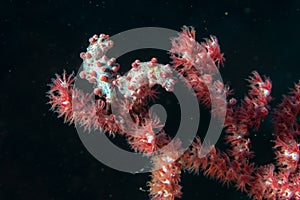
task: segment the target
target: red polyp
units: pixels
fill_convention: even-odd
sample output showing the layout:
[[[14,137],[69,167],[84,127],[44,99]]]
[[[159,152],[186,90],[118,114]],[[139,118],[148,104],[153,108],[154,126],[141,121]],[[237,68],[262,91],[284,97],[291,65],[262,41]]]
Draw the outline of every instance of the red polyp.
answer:
[[[142,89],[138,89],[137,92],[138,96],[139,95],[143,94],[143,90]]]
[[[96,77],[96,72],[95,71],[91,71],[89,72],[90,76],[95,77]]]
[[[102,75],[101,77],[100,75],[100,80],[104,82],[106,82],[108,78],[106,76]]]
[[[83,59],[85,58],[85,52],[81,52],[80,54],[80,58]]]
[[[106,71],[106,68],[105,67],[101,67],[101,71],[104,72]]]
[[[139,66],[139,64],[135,62],[134,62],[130,65],[134,68],[135,68]]]
[[[97,61],[96,64],[97,67],[101,67],[102,66],[101,62]]]
[[[85,57],[89,59],[93,56],[88,52],[86,54],[85,52]]]
[[[158,62],[157,58],[153,57],[151,60],[152,63],[157,63]]]
[[[113,68],[112,66],[112,70],[115,74],[119,69],[119,66],[114,66]]]
[[[95,88],[93,92],[94,92],[95,95],[99,95],[99,97],[102,93],[102,92],[100,88]]]

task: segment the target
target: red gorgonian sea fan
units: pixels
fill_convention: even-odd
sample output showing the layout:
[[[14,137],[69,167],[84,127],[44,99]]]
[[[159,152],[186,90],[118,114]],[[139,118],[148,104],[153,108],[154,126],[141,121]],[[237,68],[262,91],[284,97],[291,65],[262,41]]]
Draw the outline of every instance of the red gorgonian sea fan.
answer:
[[[223,65],[225,60],[219,46],[217,38],[213,36],[199,44],[195,39],[195,30],[186,26],[176,38],[172,39],[172,47],[170,51],[172,63],[167,65],[161,64],[154,58],[147,62],[136,61],[132,63],[132,68],[127,74],[122,76],[118,72],[120,66],[114,58],[108,58],[105,53],[114,45],[107,34],[95,35],[90,39],[90,45],[86,51],[80,55],[83,60],[83,70],[80,74],[80,78],[88,80],[94,87],[93,94],[87,94],[73,87],[74,76],[65,73],[61,76],[57,75],[53,80],[48,93],[52,110],[58,113],[67,122],[82,126],[88,130],[97,129],[113,134],[121,134],[125,136],[134,151],[149,155],[171,142],[166,152],[153,158],[154,165],[161,166],[156,170],[152,171],[151,180],[148,184],[151,199],[164,200],[171,200],[181,197],[180,175],[182,170],[187,170],[191,172],[202,172],[207,176],[228,185],[231,184],[241,191],[245,192],[255,199],[300,199],[299,139],[300,129],[300,81],[294,87],[289,95],[284,97],[282,102],[273,111],[276,163],[258,166],[250,160],[254,155],[251,149],[250,130],[258,130],[262,121],[272,112],[269,103],[272,99],[271,94],[272,85],[269,78],[260,76],[258,72],[253,72],[249,79],[250,89],[239,105],[234,97],[229,97],[230,92],[229,87],[213,79],[214,74],[217,73],[215,66]],[[163,126],[158,119],[153,120],[147,111],[147,99],[156,97],[153,85],[159,85],[167,91],[171,93],[176,83],[176,78],[172,77],[172,69],[177,70],[184,78],[185,83],[194,91],[200,103],[209,108],[213,99],[221,105],[227,105],[224,128],[226,134],[225,138],[230,148],[223,152],[214,147],[207,155],[203,156],[200,150],[202,145],[199,137],[195,138],[192,144],[186,151],[182,152],[180,141],[173,141],[163,130],[157,133],[153,129]],[[112,91],[117,88],[125,99],[120,103],[123,115],[115,116],[111,110],[111,103],[118,100]],[[226,95],[225,99],[220,96],[210,97],[208,86],[214,88],[213,92]],[[220,110],[211,110],[213,116],[220,117]],[[125,118],[125,113],[129,113],[129,117]],[[130,119],[130,126],[126,125]]]

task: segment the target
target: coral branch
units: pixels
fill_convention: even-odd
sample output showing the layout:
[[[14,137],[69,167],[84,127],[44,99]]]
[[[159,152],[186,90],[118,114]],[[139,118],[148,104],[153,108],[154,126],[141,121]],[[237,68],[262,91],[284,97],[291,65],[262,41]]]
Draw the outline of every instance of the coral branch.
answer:
[[[246,193],[255,199],[300,199],[299,137],[300,133],[300,80],[291,91],[290,95],[284,97],[282,103],[273,111],[273,121],[274,127],[276,163],[259,166],[251,160],[255,156],[251,148],[250,135],[252,131],[258,131],[262,122],[272,113],[270,105],[272,84],[269,78],[261,77],[258,72],[253,72],[248,80],[250,87],[247,95],[240,101],[228,97],[231,92],[230,88],[217,78],[219,65],[223,65],[225,60],[224,55],[221,51],[217,38],[213,36],[201,43],[197,43],[195,29],[188,27],[184,27],[178,37],[172,39],[172,46],[170,53],[172,61],[171,65],[158,63],[157,58],[152,58],[149,62],[133,61],[132,67],[125,76],[118,73],[120,67],[115,58],[107,58],[106,53],[114,45],[107,34],[95,35],[89,40],[90,44],[86,51],[79,56],[83,59],[83,71],[79,73],[81,78],[90,82],[94,87],[93,93],[87,94],[73,86],[75,78],[72,73],[69,77],[64,71],[62,76],[57,75],[52,81],[48,95],[52,110],[67,122],[82,126],[87,130],[95,129],[110,133],[111,135],[120,134],[124,135],[133,150],[146,156],[151,156],[154,169],[151,175],[151,181],[148,182],[150,198],[154,200],[172,200],[182,196],[180,181],[182,169],[196,173],[203,172],[206,176],[219,181],[225,185],[234,185],[239,190]],[[211,110],[212,116],[219,118],[225,117],[224,129],[226,142],[230,148],[223,152],[213,145],[202,144],[200,138],[196,137],[188,149],[183,149],[181,140],[172,140],[163,129],[163,125],[157,117],[153,117],[148,111],[148,100],[159,97],[153,87],[158,84],[168,92],[172,92],[177,83],[172,73],[175,69],[178,72],[185,83],[195,94],[199,102],[208,108],[212,107],[212,102],[217,102],[218,107]],[[112,105],[118,104],[117,109]],[[226,116],[222,115],[226,112]]]

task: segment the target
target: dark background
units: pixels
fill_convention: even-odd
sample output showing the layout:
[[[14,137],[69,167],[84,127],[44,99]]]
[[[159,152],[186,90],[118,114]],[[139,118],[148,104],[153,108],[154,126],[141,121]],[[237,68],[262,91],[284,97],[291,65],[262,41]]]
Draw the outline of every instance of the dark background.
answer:
[[[224,79],[234,89],[237,97],[242,97],[247,90],[246,78],[254,69],[272,78],[274,88],[272,94],[275,98],[272,105],[279,102],[282,94],[286,94],[300,76],[299,66],[300,4],[298,0],[286,1],[192,1],[188,0],[166,1],[120,1],[110,0],[105,1],[95,0],[68,1],[56,0],[41,1],[1,0],[0,5],[0,32],[1,60],[0,89],[0,200],[21,199],[57,200],[70,199],[99,199],[104,200],[147,199],[147,194],[138,188],[147,189],[146,182],[150,178],[145,174],[133,175],[116,171],[105,166],[92,157],[82,144],[74,128],[66,125],[51,112],[47,103],[46,93],[48,89],[47,85],[55,73],[62,73],[64,68],[69,72],[77,70],[81,62],[78,54],[88,46],[88,38],[95,33],[105,33],[112,35],[133,28],[151,26],[163,27],[178,30],[184,25],[190,25],[196,28],[198,41],[212,34],[217,36],[226,58],[225,68],[220,69]],[[201,175],[197,176],[186,174],[182,175],[183,199],[247,199],[247,195],[237,191],[233,187],[227,188]],[[272,126],[266,121],[264,128],[254,142],[258,146],[256,150],[256,161],[261,165],[273,160],[270,145]],[[132,61],[137,58],[128,57]]]

